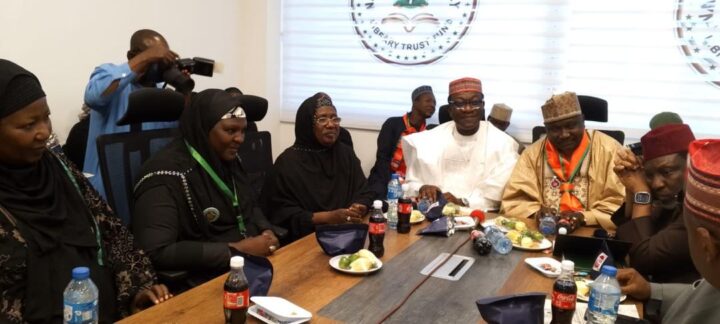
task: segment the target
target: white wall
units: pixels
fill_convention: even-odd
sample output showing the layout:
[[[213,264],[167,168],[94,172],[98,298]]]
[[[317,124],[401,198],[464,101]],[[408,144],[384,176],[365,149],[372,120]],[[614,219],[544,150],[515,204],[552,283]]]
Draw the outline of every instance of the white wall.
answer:
[[[269,112],[259,127],[272,133],[274,157],[294,142],[293,124],[280,124],[280,0],[161,0],[149,1],[137,0],[115,1],[65,0],[59,1],[21,0],[2,0],[0,7],[0,57],[11,60],[23,66],[38,76],[48,97],[54,129],[63,142],[77,118],[82,103],[85,86],[94,67],[105,62],[125,63],[131,34],[136,30],[144,28],[154,29],[164,35],[172,48],[183,57],[201,56],[214,59],[224,65],[224,71],[211,78],[195,76],[197,90],[235,86],[248,93],[266,97],[270,104]],[[374,162],[376,131],[351,130],[357,151],[367,175]]]

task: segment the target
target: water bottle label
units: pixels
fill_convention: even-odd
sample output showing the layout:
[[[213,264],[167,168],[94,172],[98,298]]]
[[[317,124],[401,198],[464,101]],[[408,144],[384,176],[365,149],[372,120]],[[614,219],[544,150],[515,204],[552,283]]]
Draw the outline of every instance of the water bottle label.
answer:
[[[606,314],[617,314],[617,310],[619,306],[620,300],[620,294],[605,294],[592,291],[588,303],[588,309],[592,312]]]
[[[369,223],[369,233],[372,234],[384,234],[386,230],[386,223]]]
[[[249,288],[241,292],[232,292],[224,291],[224,309],[236,309],[247,308],[249,305]]]
[[[553,291],[552,296],[552,305],[560,309],[570,310],[574,310],[576,306],[576,294],[568,294],[556,291]]]
[[[92,301],[94,302],[71,304],[64,304],[64,318],[66,323],[96,323],[98,318],[97,313],[97,301]]]

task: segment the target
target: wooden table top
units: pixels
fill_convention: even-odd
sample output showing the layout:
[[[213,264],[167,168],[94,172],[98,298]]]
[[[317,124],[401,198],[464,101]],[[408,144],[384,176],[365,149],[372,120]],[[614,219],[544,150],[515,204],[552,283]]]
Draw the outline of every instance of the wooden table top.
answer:
[[[354,276],[341,273],[331,268],[328,263],[329,257],[323,253],[316,240],[313,233],[279,250],[270,258],[274,268],[274,276],[269,295],[282,297],[313,313],[312,323],[328,323],[337,322],[319,315],[318,311],[363,280],[364,276]],[[121,323],[223,323],[224,317],[222,309],[223,285],[227,275],[222,275],[216,278],[177,296],[168,301],[124,319]],[[534,291],[551,292],[554,279],[540,275],[520,261],[498,292],[501,295]],[[428,223],[414,224],[410,234],[399,234],[395,231],[387,230],[384,241],[385,253],[381,259],[385,264],[423,237],[412,233],[428,225]],[[523,252],[522,260],[527,257],[550,256],[542,252]],[[581,228],[574,235],[591,235],[593,228]],[[642,305],[637,302],[639,314],[642,314]],[[465,236],[468,232],[460,232],[455,234]],[[258,323],[249,315],[248,320]]]

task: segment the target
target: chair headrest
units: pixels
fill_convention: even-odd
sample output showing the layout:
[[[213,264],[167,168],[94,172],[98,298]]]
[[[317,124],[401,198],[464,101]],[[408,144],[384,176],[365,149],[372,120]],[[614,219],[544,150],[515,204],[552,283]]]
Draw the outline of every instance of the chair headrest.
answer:
[[[449,105],[446,104],[441,106],[438,111],[438,119],[440,124],[442,124],[448,121],[452,120],[450,115],[449,112]]]
[[[268,103],[267,99],[258,96],[241,94],[236,96],[240,103],[240,105],[246,113],[246,117],[248,122],[255,122],[260,121],[266,116],[268,109]]]
[[[127,125],[148,122],[175,121],[179,119],[185,104],[184,96],[180,93],[169,89],[143,88],[134,91],[130,94],[126,113],[117,123],[117,125]]]
[[[577,95],[578,99],[584,119],[587,121],[608,122],[608,102],[603,99],[591,96],[581,95]]]

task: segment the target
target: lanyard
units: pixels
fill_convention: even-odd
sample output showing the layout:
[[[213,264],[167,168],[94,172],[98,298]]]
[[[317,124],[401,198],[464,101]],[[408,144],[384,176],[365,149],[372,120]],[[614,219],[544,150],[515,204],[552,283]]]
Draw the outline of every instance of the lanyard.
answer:
[[[217,174],[205,159],[186,141],[185,143],[192,156],[200,165],[210,176],[213,181],[220,191],[228,198],[232,201],[232,206],[237,210],[239,205],[234,180],[233,181],[233,188],[232,193],[227,185]],[[244,236],[246,232],[243,218],[241,214],[238,214],[236,217],[240,233]]]
[[[102,266],[104,265],[103,258],[103,253],[104,255],[102,241],[100,230],[97,222],[91,211],[90,213],[90,217],[92,221],[94,226],[94,230],[98,247],[97,259],[98,265]],[[84,201],[83,195],[81,189],[72,173],[62,160],[57,159],[60,163],[80,196],[80,198]]]

